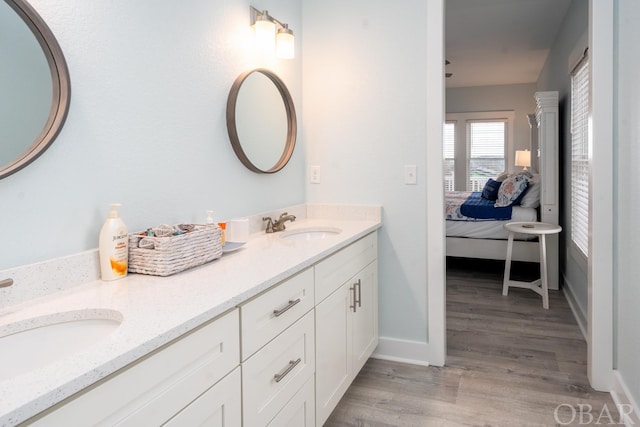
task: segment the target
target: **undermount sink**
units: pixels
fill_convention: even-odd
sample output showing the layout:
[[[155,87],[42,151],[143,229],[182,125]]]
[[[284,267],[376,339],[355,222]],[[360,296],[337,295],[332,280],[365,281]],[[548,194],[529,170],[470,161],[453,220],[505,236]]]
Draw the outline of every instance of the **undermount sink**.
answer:
[[[0,326],[0,353],[2,360],[0,367],[0,381],[8,379],[42,367],[81,351],[105,338],[117,329],[123,320],[122,314],[118,311],[106,309],[89,309],[56,313],[27,319]]]
[[[342,231],[341,229],[333,227],[309,227],[307,228],[303,228],[295,229],[283,232],[280,236],[282,239],[291,240],[315,240],[322,239],[341,233]]]

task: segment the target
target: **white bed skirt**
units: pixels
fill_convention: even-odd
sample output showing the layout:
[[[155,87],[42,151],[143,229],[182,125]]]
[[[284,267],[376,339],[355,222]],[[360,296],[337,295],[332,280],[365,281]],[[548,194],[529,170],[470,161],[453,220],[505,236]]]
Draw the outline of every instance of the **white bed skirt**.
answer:
[[[508,232],[504,229],[503,225],[509,222],[516,221],[537,221],[537,213],[535,208],[525,208],[518,206],[513,206],[512,217],[510,220],[493,221],[460,221],[446,220],[446,237],[466,237],[476,239],[508,239]]]
[[[447,237],[446,242],[446,255],[454,257],[483,259],[506,260],[507,240],[482,239]],[[514,261],[535,262],[539,262],[539,245],[537,241],[520,241],[514,240],[512,258]]]
[[[536,209],[513,206],[512,219],[499,221],[459,221],[445,220],[447,241],[446,252],[447,256],[470,258],[502,260],[506,259],[506,252],[508,233],[502,225],[514,221],[537,221],[537,214]],[[535,237],[528,241],[523,239],[532,237],[516,233],[513,250],[513,260],[518,261],[539,262],[539,246]]]

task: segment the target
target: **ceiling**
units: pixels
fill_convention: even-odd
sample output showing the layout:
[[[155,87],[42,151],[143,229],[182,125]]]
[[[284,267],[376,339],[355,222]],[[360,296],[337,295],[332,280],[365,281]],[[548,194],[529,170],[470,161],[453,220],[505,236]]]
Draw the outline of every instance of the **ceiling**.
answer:
[[[572,0],[446,0],[445,49],[445,56],[451,63],[445,67],[446,73],[453,73],[452,77],[445,79],[447,87],[462,87],[530,83],[536,82]]]

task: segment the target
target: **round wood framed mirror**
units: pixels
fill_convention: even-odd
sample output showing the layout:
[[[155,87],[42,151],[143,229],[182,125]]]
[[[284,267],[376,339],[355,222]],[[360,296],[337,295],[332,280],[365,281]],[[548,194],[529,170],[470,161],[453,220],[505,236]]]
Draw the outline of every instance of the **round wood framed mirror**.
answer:
[[[70,100],[70,80],[66,62],[61,49],[54,35],[40,16],[26,0],[6,0],[0,3],[0,39],[9,41],[0,48],[0,59],[6,66],[1,74],[0,91],[4,95],[0,101],[0,179],[8,176],[29,165],[49,147],[60,131],[66,118]]]
[[[292,98],[285,84],[278,76],[268,69],[259,68],[242,73],[233,84],[228,98],[226,114],[228,132],[233,150],[244,166],[255,173],[274,173],[282,169],[288,162],[294,150],[297,133],[296,114]]]

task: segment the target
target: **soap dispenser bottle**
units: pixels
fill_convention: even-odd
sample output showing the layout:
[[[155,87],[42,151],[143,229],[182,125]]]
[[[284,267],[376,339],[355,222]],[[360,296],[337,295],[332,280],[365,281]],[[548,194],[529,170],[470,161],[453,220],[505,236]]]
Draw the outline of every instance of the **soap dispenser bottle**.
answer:
[[[102,280],[113,280],[127,276],[128,260],[128,230],[121,218],[118,209],[121,205],[117,203],[111,204],[109,215],[101,230],[99,240],[99,245],[101,276]]]

